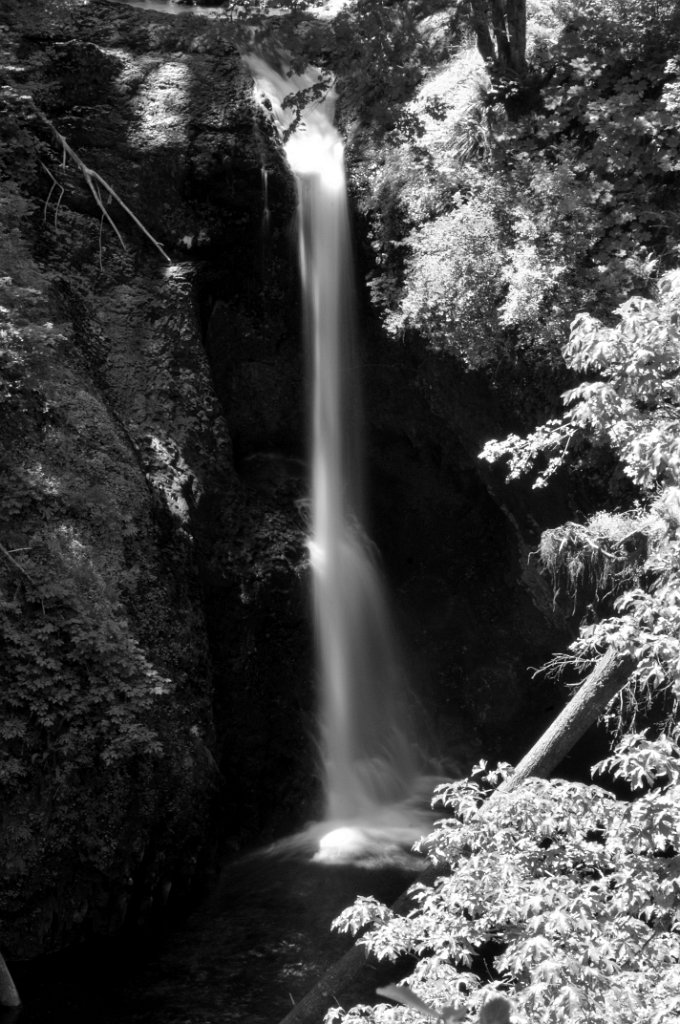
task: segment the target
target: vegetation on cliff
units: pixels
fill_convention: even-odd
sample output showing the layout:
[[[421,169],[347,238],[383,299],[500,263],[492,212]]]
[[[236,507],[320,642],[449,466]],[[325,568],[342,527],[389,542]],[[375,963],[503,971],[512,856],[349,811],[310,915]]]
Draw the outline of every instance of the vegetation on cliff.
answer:
[[[0,400],[1,461],[0,640],[2,651],[0,782],[2,812],[0,907],[5,948],[24,955],[55,947],[80,926],[108,932],[121,926],[128,914],[144,916],[143,906],[182,876],[190,879],[216,778],[210,743],[209,694],[196,677],[206,673],[207,654],[201,642],[189,641],[191,627],[201,625],[187,534],[174,528],[172,507],[162,508],[144,474],[133,445],[112,408],[101,366],[118,355],[90,303],[84,265],[38,261],[30,245],[48,208],[34,200],[19,170],[31,166],[41,143],[22,122],[22,108],[5,95],[3,126],[8,144],[2,158],[2,199]],[[72,240],[96,258],[98,234],[64,206],[60,214]],[[108,268],[109,286],[130,274],[131,265],[122,252]],[[135,293],[126,293],[130,315]],[[177,623],[181,605],[187,618]]]

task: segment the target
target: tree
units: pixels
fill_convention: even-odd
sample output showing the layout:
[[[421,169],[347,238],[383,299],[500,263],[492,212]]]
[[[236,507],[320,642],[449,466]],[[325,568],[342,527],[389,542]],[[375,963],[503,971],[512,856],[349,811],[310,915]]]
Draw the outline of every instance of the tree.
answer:
[[[371,897],[361,897],[334,922],[339,931],[364,932],[358,943],[382,961],[413,955],[417,963],[408,984],[428,1006],[453,1008],[461,999],[468,1011],[477,1009],[502,988],[518,1010],[517,1018],[532,1024],[664,1024],[677,1019],[680,952],[677,911],[680,777],[680,749],[667,738],[651,746],[643,735],[629,736],[611,757],[597,766],[598,772],[611,772],[643,795],[624,801],[597,786],[532,778],[515,787],[503,785],[508,766],[490,772],[483,762],[468,779],[440,787],[437,800],[448,812],[424,843],[429,855],[444,871],[432,884],[416,884],[411,892],[417,907],[406,914],[386,907]],[[421,1024],[421,1013],[396,1011],[385,1005],[330,1012],[326,1023]],[[439,1020],[460,1019],[441,1010]]]
[[[680,270],[662,275],[652,298],[634,296],[616,309],[612,327],[584,313],[574,318],[569,341],[563,351],[569,369],[588,378],[563,394],[564,415],[539,427],[525,439],[513,434],[501,442],[488,442],[481,456],[490,461],[507,460],[509,477],[538,473],[535,486],[544,486],[553,474],[572,458],[572,453],[598,447],[611,449],[639,494],[635,507],[621,514],[597,513],[584,524],[568,523],[543,535],[540,552],[543,562],[560,585],[575,595],[589,586],[590,612],[568,654],[556,658],[557,667],[591,665],[606,649],[631,660],[634,665],[628,697],[633,719],[638,703],[658,703],[667,716],[670,733],[676,737],[680,731],[677,714],[680,703],[680,540],[680,418],[677,413],[680,400]]]
[[[492,73],[500,77],[522,77],[526,72],[526,0],[469,0],[469,13],[480,53]]]

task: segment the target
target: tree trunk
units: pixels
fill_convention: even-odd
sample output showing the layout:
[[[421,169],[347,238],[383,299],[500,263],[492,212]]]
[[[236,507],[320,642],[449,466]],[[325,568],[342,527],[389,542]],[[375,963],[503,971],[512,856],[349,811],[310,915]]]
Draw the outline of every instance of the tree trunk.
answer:
[[[476,34],[478,48],[482,57],[492,71],[501,76],[521,77],[526,71],[526,0],[471,0],[470,8],[473,28]]]
[[[320,980],[290,1011],[279,1024],[319,1024],[328,1008],[338,1001],[343,992],[358,975],[367,962],[367,951],[362,947],[355,945],[326,971]]]
[[[22,1004],[16,987],[2,954],[0,952],[0,1007],[16,1008]]]
[[[476,35],[477,45],[479,51],[484,61],[488,66],[495,62],[497,57],[488,22],[486,4],[483,0],[472,0],[471,9],[472,24]]]
[[[546,777],[551,772],[598,718],[629,678],[633,664],[631,659],[619,656],[610,650],[603,656],[559,715],[519,763],[513,777],[500,788],[505,792],[514,789],[529,777]],[[367,961],[367,954],[363,947],[354,946],[326,972],[319,982],[304,996],[282,1020],[280,1024],[318,1024],[324,1013],[359,973]],[[407,889],[393,905],[392,910],[398,914],[406,914],[413,906]],[[431,865],[423,871],[417,880],[420,884],[431,885],[438,873],[437,869]]]
[[[506,791],[517,787],[529,777],[547,777],[602,713],[613,698],[622,688],[630,675],[633,665],[632,660],[621,656],[610,650],[597,663],[590,674],[554,721],[519,763],[511,779],[503,787]]]
[[[507,11],[506,16],[510,58],[510,67],[519,77],[526,72],[526,0],[507,0]]]

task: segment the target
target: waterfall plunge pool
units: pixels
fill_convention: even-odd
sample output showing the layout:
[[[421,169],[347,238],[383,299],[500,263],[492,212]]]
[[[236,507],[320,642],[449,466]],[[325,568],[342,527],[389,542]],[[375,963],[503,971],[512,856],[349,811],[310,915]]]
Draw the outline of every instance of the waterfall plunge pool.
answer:
[[[330,932],[331,920],[358,895],[373,895],[390,904],[415,877],[403,866],[381,866],[379,871],[353,865],[332,866],[311,862],[309,842],[285,843],[225,865],[216,892],[183,922],[144,934],[108,942],[94,941],[65,953],[23,964],[10,964],[25,1005],[18,1016],[0,1015],[0,1024],[138,1024],[277,1024],[353,943],[349,937]],[[403,976],[408,966],[369,964],[348,990],[336,996],[342,1006],[375,1001],[375,988]]]

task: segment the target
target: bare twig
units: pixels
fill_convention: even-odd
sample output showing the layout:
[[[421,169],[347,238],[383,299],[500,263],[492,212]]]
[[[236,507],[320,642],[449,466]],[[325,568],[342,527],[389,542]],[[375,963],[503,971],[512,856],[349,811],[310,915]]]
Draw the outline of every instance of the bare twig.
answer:
[[[50,199],[55,188],[60,189],[60,194],[56,204],[54,218],[54,225],[56,230],[57,225],[58,215],[61,201],[65,192],[64,188],[57,180],[46,165],[41,161],[41,165],[53,182],[44,205],[43,222],[46,222],[47,212]]]
[[[86,172],[82,169],[88,185],[96,203],[102,212],[102,216],[104,216],[114,231],[120,243],[122,248],[126,248],[125,243],[118,228],[105,208],[98,182],[98,175],[93,171]],[[145,233],[148,234],[145,228],[140,223],[140,226]],[[109,188],[111,195],[116,195]],[[119,199],[124,209],[127,209]],[[105,183],[102,178],[102,182],[108,188]],[[159,245],[154,240],[154,244]],[[130,214],[135,220],[134,215]]]
[[[43,223],[47,222],[46,221],[47,211],[52,194],[56,186],[56,182],[54,180],[44,204],[43,219]],[[43,163],[42,165],[44,168],[45,166]]]
[[[8,549],[6,549],[0,542],[0,551],[5,557],[22,575],[26,577],[33,586],[37,585],[30,575],[13,556]]]
[[[104,272],[103,271],[102,252],[102,236],[104,220],[104,216],[103,213],[100,219],[99,232],[98,243],[99,241],[99,261],[100,271]]]

